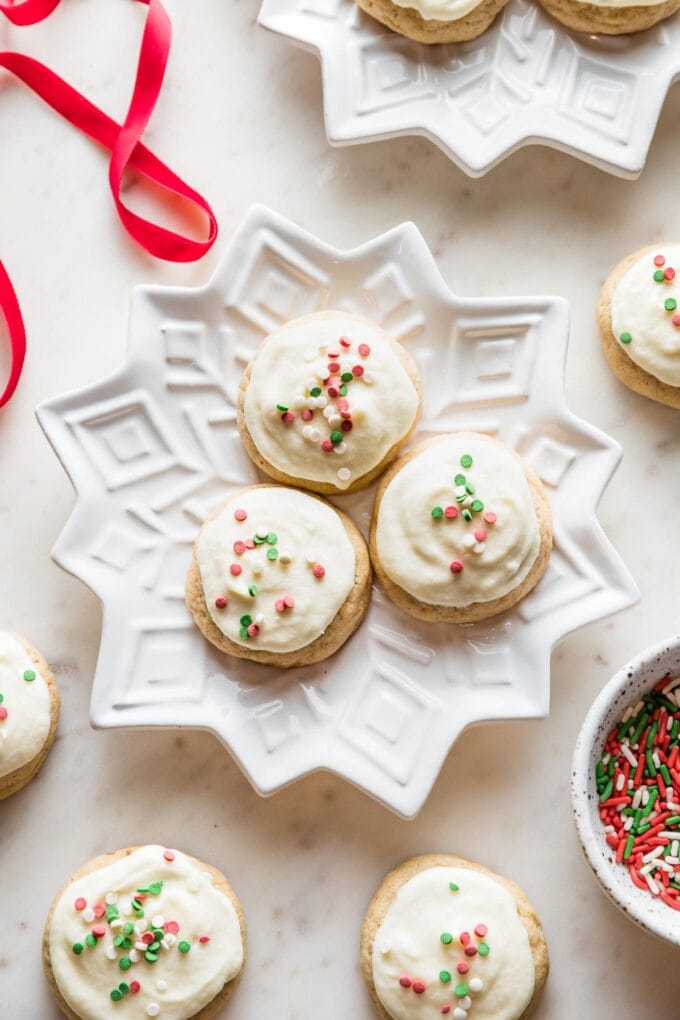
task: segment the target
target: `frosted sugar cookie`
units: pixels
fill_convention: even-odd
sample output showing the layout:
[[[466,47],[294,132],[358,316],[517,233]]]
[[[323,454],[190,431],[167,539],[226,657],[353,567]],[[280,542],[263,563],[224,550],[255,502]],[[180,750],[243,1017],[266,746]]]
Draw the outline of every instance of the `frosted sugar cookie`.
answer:
[[[387,27],[411,39],[427,44],[448,43],[474,39],[486,30],[506,4],[508,0],[355,0],[361,8]]]
[[[680,244],[666,244],[642,249],[627,257],[617,265],[605,282],[598,306],[598,323],[606,357],[615,375],[630,389],[659,402],[680,409]]]
[[[591,0],[585,3],[580,0],[539,0],[543,7],[555,18],[570,29],[583,32],[615,35],[639,32],[650,28],[659,22],[671,16],[680,9],[680,0]]]
[[[197,538],[186,584],[186,602],[200,630],[215,646],[232,655],[282,667],[307,665],[327,658],[349,638],[363,618],[369,603],[371,574],[368,552],[363,538],[351,520],[322,499],[297,490],[274,485],[264,485],[243,489],[229,499],[205,524]]]
[[[0,632],[0,800],[10,796],[26,785],[40,769],[54,741],[59,716],[60,702],[58,689],[53,675],[45,660],[24,638],[9,632]]]
[[[60,1009],[71,1020],[143,1020],[154,1016],[162,1020],[208,1020],[216,1015],[233,990],[244,967],[246,932],[241,904],[228,881],[217,869],[179,851],[152,845],[115,851],[93,859],[73,875],[51,905],[43,937],[43,957],[46,976]]]
[[[548,953],[540,922],[522,890],[516,884],[466,860],[451,855],[435,854],[412,858],[387,875],[370,903],[364,922],[361,941],[361,967],[377,1014],[384,1020],[442,1020],[517,1020],[526,1015],[544,987],[549,968]]]
[[[518,454],[501,442],[476,433],[457,433],[437,437],[420,444],[390,467],[377,489],[371,525],[370,548],[374,570],[386,594],[401,608],[417,618],[461,623],[485,619],[512,607],[534,587],[546,569],[552,545],[551,511],[540,480]]]
[[[239,391],[238,427],[247,452],[261,470],[277,481],[328,494],[352,492],[369,484],[394,458],[414,428],[420,409],[420,383],[417,371],[407,352],[375,323],[349,313],[328,311],[293,320],[266,337],[246,370]]]

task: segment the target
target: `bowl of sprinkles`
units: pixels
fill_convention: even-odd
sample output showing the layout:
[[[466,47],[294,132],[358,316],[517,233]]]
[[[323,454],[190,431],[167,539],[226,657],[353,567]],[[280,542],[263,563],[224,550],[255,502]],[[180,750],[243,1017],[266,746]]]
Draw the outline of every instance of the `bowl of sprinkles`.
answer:
[[[586,857],[604,891],[628,916],[647,931],[676,945],[680,945],[680,635],[647,650],[614,675],[594,702],[584,722],[576,744],[572,775],[572,801],[578,833]]]

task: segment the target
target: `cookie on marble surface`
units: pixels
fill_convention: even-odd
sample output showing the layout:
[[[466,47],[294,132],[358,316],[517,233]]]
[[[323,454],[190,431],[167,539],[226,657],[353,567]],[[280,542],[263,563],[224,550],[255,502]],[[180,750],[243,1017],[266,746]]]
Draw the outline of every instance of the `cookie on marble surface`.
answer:
[[[292,320],[268,336],[258,348],[240,382],[237,427],[249,456],[262,471],[276,481],[328,495],[352,492],[367,486],[395,458],[413,431],[420,411],[421,387],[418,372],[406,350],[375,323],[343,311],[327,311]]]
[[[367,13],[387,27],[408,38],[425,44],[436,44],[460,42],[475,39],[489,27],[509,0],[356,0],[357,4]]]
[[[643,3],[638,0],[603,0],[595,3],[578,0],[539,0],[542,6],[557,20],[572,30],[588,33],[596,33],[614,35],[628,34],[644,31],[675,14],[680,8],[680,0],[653,0]]]
[[[481,621],[511,608],[535,587],[547,567],[552,547],[552,514],[540,479],[516,452],[499,441],[480,434],[464,432],[435,437],[416,446],[390,468],[377,489],[370,529],[370,552],[374,570],[386,595],[407,613],[422,620],[464,623]]]
[[[36,775],[46,758],[55,738],[60,708],[60,696],[54,676],[43,656],[24,638],[11,632],[0,631],[0,801],[19,791]]]
[[[60,1009],[69,1020],[101,1020],[105,1017],[135,1020],[157,1017],[162,1020],[211,1020],[234,991],[242,973],[246,954],[246,926],[241,904],[227,879],[218,869],[179,851],[153,845],[123,849],[97,857],[77,870],[51,904],[43,936],[43,964],[48,983]]]
[[[454,1020],[517,1020],[528,1015],[545,985],[549,968],[548,950],[539,918],[519,886],[477,864],[450,854],[430,854],[409,859],[386,876],[369,905],[361,934],[360,964],[376,1013],[384,1020],[441,1020],[442,1015]]]
[[[367,547],[358,529],[346,515],[317,496],[282,486],[264,484],[239,490],[206,521],[196,540],[186,586],[186,603],[203,635],[220,650],[238,657],[284,668],[313,664],[329,657],[351,636],[367,612],[370,596],[371,572]]]
[[[611,368],[620,381],[636,392],[673,408],[680,408],[680,244],[663,244],[644,248],[624,258],[609,275],[601,292],[597,314],[604,352]]]

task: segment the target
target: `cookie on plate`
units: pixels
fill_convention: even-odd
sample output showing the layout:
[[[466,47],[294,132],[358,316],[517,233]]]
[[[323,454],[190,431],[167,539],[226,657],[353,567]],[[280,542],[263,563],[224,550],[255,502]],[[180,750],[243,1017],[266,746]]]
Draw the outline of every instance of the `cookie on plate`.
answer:
[[[367,546],[352,520],[317,496],[285,487],[266,484],[239,490],[206,521],[196,540],[186,586],[186,603],[203,635],[219,649],[235,656],[285,668],[312,664],[330,656],[350,637],[365,615],[370,597],[371,570]]]
[[[368,907],[361,936],[361,967],[376,1013],[384,1020],[418,1020],[446,1016],[454,1020],[516,1020],[527,1015],[546,983],[549,967],[548,952],[540,921],[520,887],[479,865],[453,855],[433,854],[411,858],[386,876]]]
[[[7,798],[25,786],[39,771],[54,741],[59,717],[60,699],[56,681],[46,661],[24,638],[12,633],[0,631],[0,800]]]
[[[111,852],[91,860],[75,873],[54,900],[47,919],[43,939],[43,960],[46,977],[61,1011],[71,1020],[102,1020],[108,1018],[178,1020],[208,1020],[216,1015],[233,991],[245,965],[246,929],[241,903],[224,875],[215,868],[179,851],[152,845]]]
[[[680,409],[680,244],[665,244],[642,249],[624,258],[610,274],[602,290],[598,307],[598,323],[606,357],[615,375],[630,389],[668,406]]]
[[[247,451],[258,467],[274,480],[325,494],[349,493],[367,486],[397,455],[414,428],[420,410],[421,392],[418,371],[404,348],[377,325],[364,318],[340,311],[327,311],[292,320],[268,336],[258,348],[245,373],[239,390],[238,429]]]
[[[627,34],[643,31],[652,27],[659,22],[671,16],[680,9],[680,0],[647,0],[641,3],[634,0],[601,0],[601,2],[582,2],[582,0],[540,0],[541,5],[557,20],[569,28],[576,31],[614,35]]]
[[[479,36],[486,30],[506,4],[508,0],[355,0],[364,11],[389,28],[408,38],[426,44],[450,43],[471,40]]]
[[[441,436],[422,442],[392,466],[381,481],[376,494],[370,533],[370,550],[374,570],[387,596],[405,611],[418,619],[459,623],[477,622],[507,610],[532,590],[547,567],[552,546],[552,516],[541,481],[517,453],[503,443],[481,434],[463,432]]]

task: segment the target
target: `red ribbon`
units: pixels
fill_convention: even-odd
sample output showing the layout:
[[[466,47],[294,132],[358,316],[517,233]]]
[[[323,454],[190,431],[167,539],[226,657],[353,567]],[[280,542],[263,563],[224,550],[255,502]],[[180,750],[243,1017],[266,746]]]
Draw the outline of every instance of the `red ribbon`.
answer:
[[[169,55],[172,29],[170,20],[160,0],[140,0],[148,9],[141,45],[134,88],[125,121],[120,125],[40,62],[20,53],[0,52],[0,65],[13,73],[55,110],[78,129],[110,151],[109,181],[113,197],[121,222],[133,239],[154,256],[168,261],[185,262],[200,259],[212,246],[217,236],[217,221],[207,201],[180,178],[139,141],[158,101]],[[124,204],[120,196],[123,174],[131,167],[152,183],[192,203],[208,216],[210,230],[206,241],[197,241],[160,226],[135,213]],[[0,260],[0,309],[6,320],[10,340],[11,358],[9,378],[0,399],[0,407],[7,403],[15,391],[22,369],[26,347],[25,330],[16,294]],[[41,21],[54,11],[61,0],[25,0],[20,4],[0,0],[0,12],[16,25],[28,25]]]

